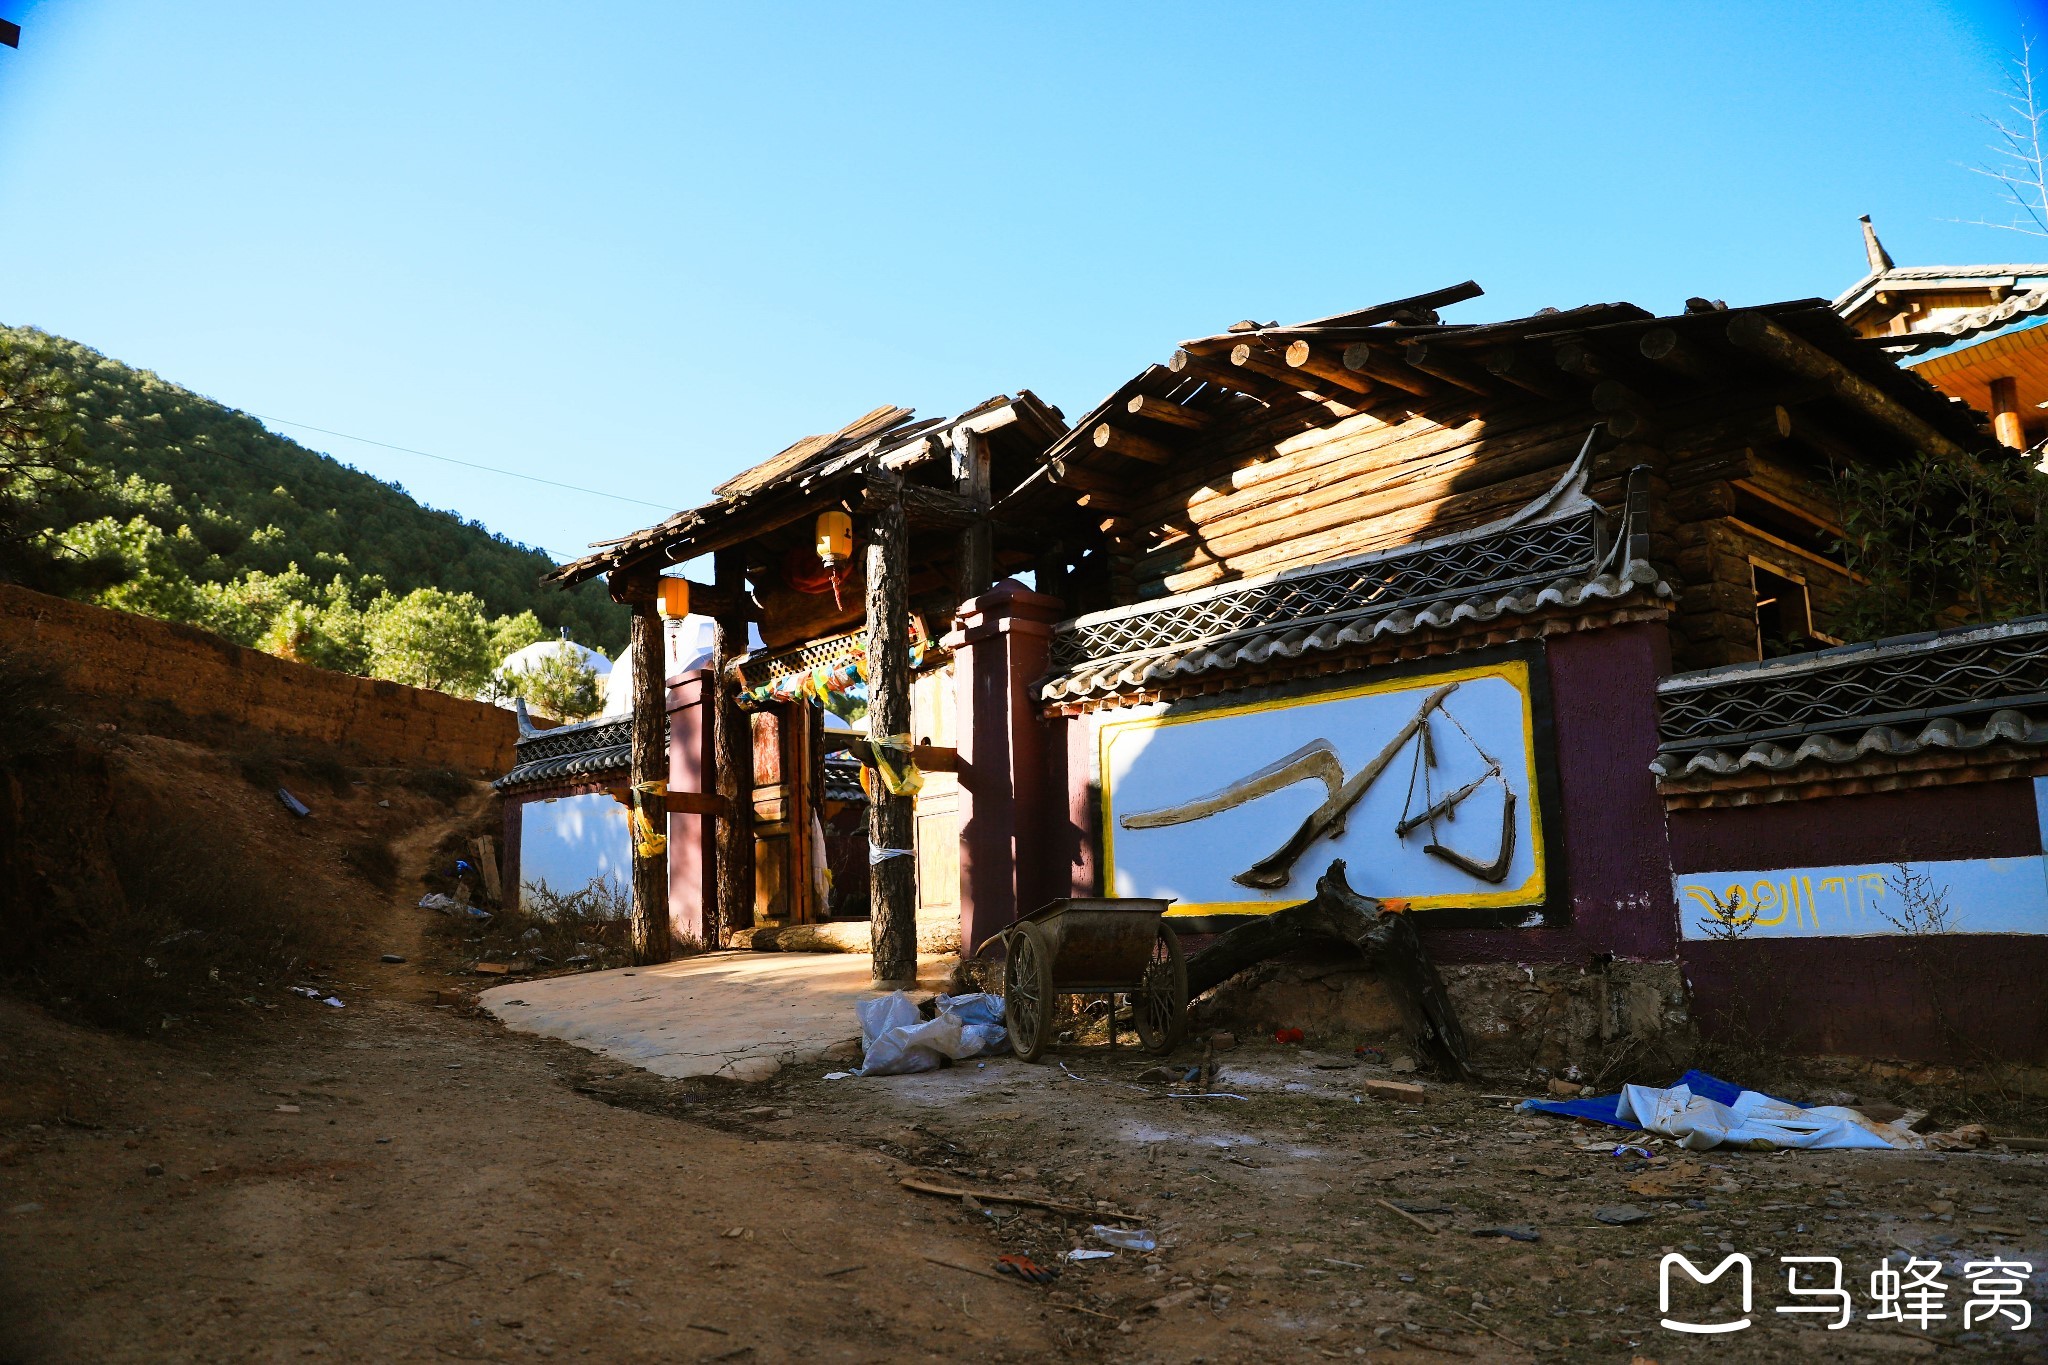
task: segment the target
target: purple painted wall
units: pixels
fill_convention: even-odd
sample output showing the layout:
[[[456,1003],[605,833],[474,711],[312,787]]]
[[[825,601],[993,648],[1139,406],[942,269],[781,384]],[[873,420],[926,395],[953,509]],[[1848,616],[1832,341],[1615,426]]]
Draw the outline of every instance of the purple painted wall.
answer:
[[[2043,851],[2030,778],[1745,806],[1671,811],[1668,817],[1673,871],[1682,872],[1886,862],[1902,859],[1948,859],[2028,856]]]
[[[2048,938],[2023,935],[1955,935],[1928,938],[1876,937],[1684,943],[1679,952],[1703,1029],[1710,1035],[1755,1040],[1794,1050],[1961,1062],[1988,1058],[2048,1062],[2048,1014],[2039,984],[2048,977]],[[2043,851],[2031,780],[2016,779],[1748,806],[1674,811],[1668,815],[1674,869],[1681,872],[1920,860],[2029,856]]]
[[[1551,928],[1430,932],[1426,914],[1416,920],[1431,950],[1441,962],[1583,962],[1603,952],[1633,960],[1670,960],[1678,938],[1677,912],[1671,891],[1662,805],[1648,768],[1657,748],[1655,685],[1669,668],[1668,634],[1662,625],[1645,623],[1551,636],[1544,643],[1551,687],[1560,810],[1546,815],[1561,820],[1562,875],[1569,900],[1569,920]]]

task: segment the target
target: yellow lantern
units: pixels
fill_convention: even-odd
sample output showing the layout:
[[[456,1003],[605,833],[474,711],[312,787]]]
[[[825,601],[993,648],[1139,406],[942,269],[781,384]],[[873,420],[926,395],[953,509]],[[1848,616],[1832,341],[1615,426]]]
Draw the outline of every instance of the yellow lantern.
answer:
[[[690,584],[686,579],[669,576],[659,577],[658,610],[661,616],[672,618],[682,618],[690,613]]]
[[[852,518],[843,511],[832,510],[819,513],[815,526],[815,551],[819,560],[829,572],[850,560],[853,550]]]

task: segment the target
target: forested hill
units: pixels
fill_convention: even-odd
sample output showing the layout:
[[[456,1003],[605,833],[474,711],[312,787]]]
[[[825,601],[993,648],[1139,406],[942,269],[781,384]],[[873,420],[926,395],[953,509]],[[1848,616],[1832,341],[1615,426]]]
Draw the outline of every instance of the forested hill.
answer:
[[[513,636],[568,635],[612,654],[625,642],[626,615],[596,583],[570,593],[537,584],[552,560],[456,514],[420,505],[406,491],[270,431],[254,418],[77,344],[30,328],[0,328],[0,409],[16,408],[11,455],[32,444],[57,455],[53,470],[1,469],[15,526],[58,552],[49,575],[59,589],[111,605],[202,625],[281,653],[297,653],[281,620],[296,602],[301,625],[326,630],[321,612],[363,613],[425,588],[475,598],[499,647]],[[63,582],[66,559],[101,567]],[[350,668],[350,659],[322,660],[315,640],[311,661]]]

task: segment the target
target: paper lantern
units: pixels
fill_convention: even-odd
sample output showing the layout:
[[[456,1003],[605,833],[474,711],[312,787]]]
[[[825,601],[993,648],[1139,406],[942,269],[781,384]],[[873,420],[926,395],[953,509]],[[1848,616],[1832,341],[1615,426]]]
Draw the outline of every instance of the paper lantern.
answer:
[[[854,548],[852,519],[846,512],[834,510],[820,513],[816,520],[815,554],[828,571],[850,561]]]

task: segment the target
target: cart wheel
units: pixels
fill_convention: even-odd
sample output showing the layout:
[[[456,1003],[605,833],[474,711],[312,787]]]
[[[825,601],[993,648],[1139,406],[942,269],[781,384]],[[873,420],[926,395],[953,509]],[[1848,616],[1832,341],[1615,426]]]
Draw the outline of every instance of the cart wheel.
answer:
[[[1188,997],[1186,966],[1177,933],[1162,921],[1141,985],[1133,1000],[1135,1021],[1143,1048],[1154,1053],[1169,1053],[1180,1041],[1184,1032]]]
[[[1053,999],[1050,944],[1043,928],[1029,921],[1016,923],[1009,932],[1005,973],[1005,1022],[1015,1054],[1026,1062],[1037,1060],[1050,1037],[1053,1019]]]

